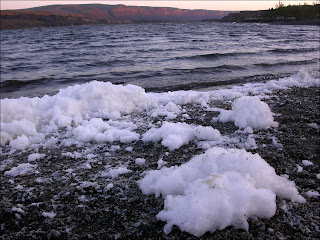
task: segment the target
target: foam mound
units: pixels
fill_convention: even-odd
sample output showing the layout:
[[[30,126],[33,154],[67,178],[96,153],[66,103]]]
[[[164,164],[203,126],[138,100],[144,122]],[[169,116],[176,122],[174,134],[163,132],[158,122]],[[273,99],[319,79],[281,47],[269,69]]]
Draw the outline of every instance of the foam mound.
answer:
[[[110,126],[103,122],[102,119],[116,120],[125,115],[130,114],[135,111],[144,110],[154,104],[153,98],[147,95],[141,87],[130,85],[114,85],[108,82],[101,82],[93,81],[85,84],[71,86],[61,90],[54,96],[45,96],[41,98],[30,98],[22,97],[18,99],[3,99],[1,106],[1,146],[16,140],[13,144],[12,147],[18,150],[22,150],[29,146],[29,141],[35,142],[34,136],[38,137],[38,142],[43,142],[45,136],[55,132],[61,128],[75,128],[74,131],[75,138],[81,141],[88,141],[92,140],[101,141],[107,141],[122,140],[127,142],[140,137],[132,133],[129,139],[122,139],[123,135],[131,134],[127,131],[118,131],[112,130]],[[111,130],[103,135],[97,134],[105,132],[101,130]]]
[[[194,157],[188,162],[180,166],[164,167],[159,170],[153,170],[146,172],[146,174],[138,183],[140,188],[144,194],[155,194],[157,197],[161,195],[166,198],[164,208],[157,216],[158,219],[167,222],[164,229],[165,233],[170,233],[173,225],[177,226],[182,230],[199,237],[206,232],[212,232],[231,226],[248,230],[248,224],[247,220],[252,217],[271,218],[275,213],[276,207],[275,196],[282,198],[289,199],[296,202],[304,203],[305,199],[299,194],[294,183],[283,177],[278,176],[273,168],[257,154],[250,153],[243,149],[227,149],[215,147],[208,150],[203,154]]]
[[[29,163],[22,163],[17,166],[12,168],[11,170],[4,172],[4,175],[7,176],[13,176],[11,177],[22,176],[27,175],[34,172],[37,167],[37,166],[35,163],[34,165]]]
[[[257,96],[252,97],[246,96],[237,99],[233,102],[232,106],[232,110],[226,110],[222,111],[218,118],[222,122],[233,122],[237,127],[242,128],[251,127],[255,129],[266,129],[270,127],[277,127],[278,123],[274,121],[273,115],[268,105],[260,100]]]
[[[179,148],[184,145],[189,143],[194,140],[206,140],[210,141],[219,140],[221,136],[220,132],[216,129],[209,127],[191,125],[184,123],[176,123],[164,122],[160,128],[152,128],[144,134],[142,140],[146,142],[152,141],[155,142],[161,141],[162,145],[168,148],[172,151]]]

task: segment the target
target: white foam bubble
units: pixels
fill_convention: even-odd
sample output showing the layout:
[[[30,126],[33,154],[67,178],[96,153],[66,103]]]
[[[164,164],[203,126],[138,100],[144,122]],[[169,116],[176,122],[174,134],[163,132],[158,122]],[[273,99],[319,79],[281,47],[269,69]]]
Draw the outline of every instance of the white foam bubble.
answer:
[[[116,178],[120,175],[125,174],[133,171],[126,168],[128,167],[122,166],[114,168],[108,168],[105,170],[101,172],[101,177],[107,177]]]
[[[254,97],[245,96],[237,99],[233,102],[232,106],[232,110],[226,110],[222,111],[218,118],[222,122],[233,122],[237,127],[242,128],[251,127],[255,129],[266,129],[270,127],[276,127],[279,125],[274,120],[273,114],[272,114],[271,110],[267,104],[261,101],[258,97],[254,96]]]
[[[41,159],[46,156],[45,154],[33,153],[35,154],[30,154],[28,157],[28,162],[30,162]]]
[[[147,142],[152,141],[154,142],[161,141],[162,145],[168,148],[172,151],[179,148],[184,145],[187,144],[196,139],[199,140],[218,140],[222,137],[219,131],[211,127],[207,127],[191,125],[184,123],[176,123],[164,122],[160,128],[152,128],[144,134],[142,140]]]
[[[136,158],[135,160],[135,164],[140,165],[144,165],[146,161],[146,159],[142,158]]]
[[[5,172],[4,175],[7,176],[11,176],[13,177],[27,175],[35,172],[35,170],[37,167],[37,165],[28,163],[22,163],[15,167],[14,167],[10,170]]]
[[[239,228],[248,229],[247,219],[254,216],[265,218],[269,218],[274,215],[276,206],[275,199],[275,195],[287,199],[304,204],[305,199],[299,194],[294,183],[283,177],[277,175],[274,169],[257,154],[250,153],[242,149],[226,149],[217,147],[208,150],[203,154],[194,157],[188,162],[179,166],[163,167],[159,170],[153,170],[146,172],[146,174],[138,183],[140,188],[144,194],[155,194],[157,197],[161,195],[165,198],[165,204],[164,209],[157,216],[158,219],[167,222],[164,231],[169,234],[173,225],[177,225],[181,230],[186,231],[196,236],[200,236],[208,231],[212,232],[218,229],[222,229],[228,226],[233,226]]]

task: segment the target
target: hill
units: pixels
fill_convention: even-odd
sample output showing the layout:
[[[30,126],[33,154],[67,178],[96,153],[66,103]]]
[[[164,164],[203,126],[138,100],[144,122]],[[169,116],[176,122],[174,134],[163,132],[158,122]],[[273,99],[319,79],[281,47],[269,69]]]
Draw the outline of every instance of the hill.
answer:
[[[10,29],[28,28],[37,27],[54,27],[59,26],[82,25],[87,25],[109,23],[113,21],[107,21],[96,19],[90,19],[81,17],[73,16],[54,15],[47,13],[43,12],[13,11],[1,11],[0,20],[1,18],[1,30]]]
[[[113,23],[134,22],[174,21],[198,21],[206,19],[220,19],[230,13],[230,11],[195,10],[190,10],[165,7],[144,7],[120,5],[90,4],[76,4],[72,5],[54,5],[25,9],[6,11],[1,11],[1,29],[22,28],[30,27],[61,26],[68,25]]]

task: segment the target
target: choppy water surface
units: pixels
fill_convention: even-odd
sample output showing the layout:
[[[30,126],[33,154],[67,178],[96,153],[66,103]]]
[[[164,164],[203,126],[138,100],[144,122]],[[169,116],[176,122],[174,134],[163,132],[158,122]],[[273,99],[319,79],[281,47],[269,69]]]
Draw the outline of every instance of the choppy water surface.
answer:
[[[185,89],[202,89],[207,87],[258,81],[277,78],[295,73],[302,68],[306,68],[309,72],[318,71],[319,65],[319,26],[287,26],[260,24],[202,23],[170,23],[156,24],[145,24],[110,25],[46,28],[1,31],[1,98],[25,96],[40,96],[44,94],[52,94],[62,87],[94,80],[125,84],[129,83],[141,86],[148,91],[163,91]]]

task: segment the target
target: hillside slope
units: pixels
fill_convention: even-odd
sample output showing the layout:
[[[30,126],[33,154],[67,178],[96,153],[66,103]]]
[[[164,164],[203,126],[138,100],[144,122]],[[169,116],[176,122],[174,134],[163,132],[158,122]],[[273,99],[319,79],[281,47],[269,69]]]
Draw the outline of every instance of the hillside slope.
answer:
[[[188,10],[175,8],[163,7],[144,7],[136,6],[116,5],[94,4],[82,4],[80,5],[54,5],[25,9],[25,10],[33,12],[43,12],[56,15],[69,15],[96,19],[115,20],[124,19],[134,21],[171,21],[192,20],[215,19],[220,19],[225,16],[230,12],[221,11],[199,10]]]
[[[165,7],[143,7],[119,5],[91,4],[76,4],[74,5],[52,5],[26,9],[14,10],[6,10],[0,11],[1,23],[1,29],[16,29],[21,28],[44,27],[79,25],[105,24],[112,23],[148,22],[177,21],[195,21],[211,19],[220,19],[231,12],[225,11],[195,10],[189,10]]]

